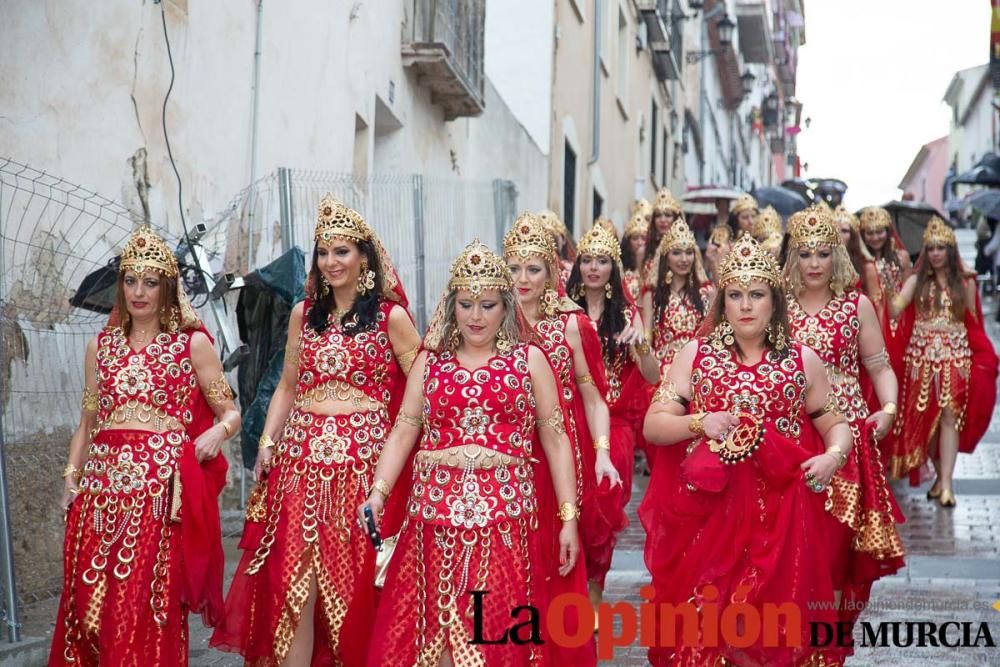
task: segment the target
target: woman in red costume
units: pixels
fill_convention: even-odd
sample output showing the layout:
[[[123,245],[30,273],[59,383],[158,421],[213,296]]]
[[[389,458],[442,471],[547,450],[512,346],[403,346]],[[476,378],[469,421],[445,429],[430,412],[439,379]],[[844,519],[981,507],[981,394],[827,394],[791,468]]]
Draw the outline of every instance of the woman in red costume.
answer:
[[[971,453],[988,427],[996,400],[997,356],[984,329],[982,313],[974,274],[965,270],[959,256],[954,231],[938,218],[934,216],[925,229],[923,247],[915,269],[891,304],[891,315],[899,320],[897,343],[903,354],[905,368],[902,378],[902,417],[895,425],[890,447],[890,474],[893,479],[909,474],[913,483],[918,483],[920,470],[930,457],[938,477],[927,494],[928,499],[937,499],[941,507],[955,507],[953,475],[958,452]]]
[[[793,215],[789,223],[790,239],[784,273],[788,290],[788,317],[792,338],[816,352],[824,363],[838,408],[851,427],[853,446],[829,487],[827,509],[834,520],[830,530],[834,586],[843,601],[841,619],[852,623],[867,603],[873,582],[902,568],[904,549],[896,527],[897,508],[888,486],[876,441],[888,435],[897,411],[898,384],[889,362],[879,321],[872,303],[855,287],[858,278],[832,216],[823,208],[815,206]],[[859,381],[862,364],[870,378],[881,409],[870,415]]]
[[[645,262],[646,252],[646,237],[649,225],[645,220],[645,215],[642,210],[642,205],[650,206],[646,200],[640,200],[632,217],[625,227],[620,245],[620,253],[624,272],[623,279],[626,291],[633,302],[638,303],[641,292],[641,269]]]
[[[837,410],[822,362],[813,351],[785,337],[785,302],[782,280],[772,256],[747,234],[736,242],[720,269],[720,291],[706,335],[693,340],[678,353],[646,418],[644,429],[649,442],[686,448],[686,456],[679,467],[657,465],[639,515],[647,531],[646,564],[652,574],[656,603],[691,603],[697,608],[698,632],[685,632],[682,621],[673,646],[657,646],[648,655],[653,665],[714,665],[727,661],[744,667],[837,664],[839,653],[824,654],[810,646],[810,622],[834,622],[836,613],[815,603],[834,600],[824,523],[824,493],[845,454],[851,451],[851,431]],[[801,624],[782,624],[776,647],[763,646],[766,633],[749,637],[745,648],[710,634],[729,603],[752,605],[759,614],[766,603],[798,605]],[[705,610],[710,603],[720,610],[714,615]],[[669,643],[661,634],[658,643]]]
[[[367,508],[378,518],[420,435],[406,520],[392,557],[369,655],[369,665],[426,665],[515,667],[540,664],[547,646],[530,643],[469,644],[479,627],[482,639],[497,640],[512,624],[526,619],[510,616],[517,607],[528,604],[544,612],[547,594],[544,561],[558,561],[558,577],[571,573],[579,556],[573,463],[557,383],[542,351],[527,343],[531,332],[519,314],[505,261],[476,240],[453,262],[450,279],[409,378],[399,415],[377,466],[371,494],[358,510],[362,519]],[[542,551],[538,528],[557,516],[553,495],[559,502],[558,551]],[[533,458],[538,440],[551,475],[547,488],[534,478]],[[471,591],[487,591],[478,604]]]
[[[632,474],[638,427],[648,406],[649,394],[647,388],[659,382],[659,365],[644,337],[642,322],[638,310],[621,289],[620,244],[605,228],[595,226],[580,240],[577,259],[567,285],[568,291],[597,327],[608,385],[605,397],[610,417],[610,456],[612,464],[621,474],[622,484],[597,495],[605,516],[622,516],[631,496]],[[602,600],[605,578],[611,559],[602,559],[596,570],[588,572],[592,601],[598,602]],[[613,535],[611,545],[612,550],[617,539]]]
[[[730,203],[725,225],[719,225],[713,229],[710,235],[705,254],[705,260],[709,273],[715,280],[718,276],[718,270],[731,248],[733,243],[745,234],[751,234],[759,211],[758,201],[750,194],[744,193]]]
[[[871,206],[862,210],[859,216],[861,233],[865,248],[869,255],[875,259],[872,269],[861,275],[866,293],[875,307],[885,331],[887,340],[895,335],[897,326],[889,314],[890,303],[900,291],[911,270],[910,258],[894,230],[891,216],[887,210],[881,207]]]
[[[186,665],[188,660],[188,612],[198,612],[212,626],[222,618],[222,580],[224,560],[217,500],[225,481],[227,464],[219,453],[224,441],[240,427],[240,417],[211,340],[185,298],[174,253],[145,225],[131,235],[120,259],[116,304],[108,324],[87,347],[81,421],[71,441],[62,504],[67,513],[64,555],[64,586],[48,665]]]
[[[326,664],[363,665],[374,611],[374,555],[363,529],[355,521],[356,509],[372,488],[374,469],[420,340],[406,310],[406,299],[393,266],[376,234],[357,212],[328,195],[320,203],[314,236],[315,246],[304,301],[294,308],[290,317],[284,368],[267,413],[259,448],[257,470],[267,481],[258,523],[248,521],[242,545],[245,551],[227,598],[227,621],[212,637],[212,646],[239,652],[254,666]]]
[[[715,289],[706,277],[701,261],[701,256],[693,234],[684,220],[678,220],[662,238],[653,257],[654,273],[651,273],[644,288],[642,300],[643,320],[649,327],[649,338],[654,352],[660,364],[661,376],[666,373],[676,353],[693,338],[709,309],[715,294]]]
[[[652,255],[658,247],[662,237],[676,220],[684,218],[682,206],[668,188],[664,187],[659,190],[653,203],[652,220],[648,227],[646,242],[647,252],[642,272],[643,283],[649,279],[649,275],[656,270]]]
[[[600,343],[595,326],[580,307],[564,295],[565,291],[551,279],[557,270],[554,242],[538,219],[530,214],[521,214],[504,238],[504,256],[512,275],[519,304],[542,348],[555,370],[563,401],[569,415],[569,439],[573,446],[578,493],[577,500],[581,507],[581,536],[586,576],[589,582],[600,581],[610,567],[615,533],[627,524],[623,509],[598,502],[598,492],[612,493],[621,483],[621,477],[610,457],[610,417],[605,397],[608,391]],[[590,585],[591,595],[595,602],[596,586]],[[608,481],[606,488],[598,489],[605,477]]]
[[[756,240],[777,259],[780,253],[784,236],[784,232],[781,217],[773,206],[767,206],[756,215],[751,232]]]
[[[565,225],[554,211],[546,209],[536,213],[537,219],[541,222],[545,229],[553,238],[556,248],[556,254],[558,258],[559,276],[559,284],[564,287],[568,278],[577,254],[571,235]]]

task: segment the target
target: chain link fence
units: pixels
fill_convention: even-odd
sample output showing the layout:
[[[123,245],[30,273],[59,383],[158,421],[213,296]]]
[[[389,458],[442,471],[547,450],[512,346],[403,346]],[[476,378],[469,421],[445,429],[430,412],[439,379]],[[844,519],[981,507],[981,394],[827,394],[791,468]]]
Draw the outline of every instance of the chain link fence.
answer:
[[[7,624],[10,641],[18,640],[18,605],[58,596],[62,583],[63,520],[58,506],[69,439],[78,424],[85,346],[105,323],[108,315],[71,306],[69,300],[87,276],[102,269],[119,254],[129,233],[146,219],[142,212],[132,211],[96,193],[9,159],[0,158],[0,622]],[[479,182],[414,175],[377,175],[360,182],[351,175],[295,169],[278,169],[237,194],[225,209],[206,224],[199,243],[206,251],[212,274],[227,272],[240,276],[265,265],[296,244],[311,258],[316,207],[327,191],[361,212],[382,238],[400,274],[420,329],[446,283],[449,263],[474,236],[496,247],[516,215],[516,190],[511,182],[502,180]],[[228,293],[214,309],[202,303],[198,310],[209,329],[226,325],[235,328],[235,293]],[[224,499],[224,506],[236,506],[240,498],[231,488]],[[179,235],[157,229],[168,241],[179,241]],[[243,471],[238,459],[232,467]],[[238,445],[230,449],[238,457]]]

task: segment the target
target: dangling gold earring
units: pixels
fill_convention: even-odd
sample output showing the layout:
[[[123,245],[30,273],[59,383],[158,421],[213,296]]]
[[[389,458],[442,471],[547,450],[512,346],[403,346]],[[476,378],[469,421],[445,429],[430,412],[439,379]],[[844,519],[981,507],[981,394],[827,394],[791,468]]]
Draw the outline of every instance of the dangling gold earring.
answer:
[[[498,353],[502,355],[508,355],[512,347],[512,343],[506,331],[501,326],[496,335],[495,347]]]
[[[170,308],[170,316],[167,323],[167,329],[172,332],[177,332],[180,328],[179,308],[175,307]]]
[[[605,293],[606,300],[611,300],[613,296],[613,291],[610,280],[606,284],[604,289]]]
[[[331,292],[331,287],[325,275],[321,275],[320,281],[321,283],[321,288],[320,290],[321,296],[326,296]]]
[[[556,305],[558,301],[558,295],[549,282],[546,281],[545,290],[541,298],[541,310],[546,317],[550,317],[554,315],[556,311]]]
[[[713,347],[718,350],[724,347],[732,346],[735,342],[734,335],[734,331],[728,320],[724,319],[716,326]]]
[[[665,275],[665,283],[669,288],[672,284],[672,283],[674,275],[672,271],[673,270],[668,269]]]
[[[461,341],[461,336],[456,323],[452,329],[448,339],[448,348],[451,352],[455,352],[459,346]]]
[[[779,352],[783,351],[787,345],[787,341],[784,330],[784,326],[780,323],[768,325],[768,337],[773,349]]]
[[[583,299],[586,295],[586,286],[582,283],[580,283],[575,290],[576,295],[578,299]]]
[[[375,272],[369,269],[367,262],[362,262],[361,269],[358,279],[357,292],[362,295],[375,288]]]

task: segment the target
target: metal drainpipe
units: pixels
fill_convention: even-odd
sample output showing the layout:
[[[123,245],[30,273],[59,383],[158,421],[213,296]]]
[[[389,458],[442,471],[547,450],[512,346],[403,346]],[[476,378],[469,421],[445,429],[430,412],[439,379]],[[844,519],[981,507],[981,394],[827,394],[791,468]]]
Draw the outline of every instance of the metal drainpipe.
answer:
[[[593,108],[592,135],[592,153],[588,165],[592,165],[599,159],[600,153],[600,82],[601,14],[600,10],[601,0],[594,0],[594,38],[595,48],[594,55],[592,104]]]
[[[250,186],[256,181],[257,173],[258,147],[260,71],[263,0],[257,0],[256,27],[253,73],[252,118],[251,154],[250,167]],[[254,214],[254,200],[253,195],[251,191],[248,213],[248,238],[247,253],[248,272],[252,271],[252,253]]]
[[[709,153],[707,149],[707,133],[706,129],[707,123],[706,103],[707,95],[705,90],[706,82],[706,72],[707,66],[704,59],[699,65],[699,126],[699,130],[701,135],[702,157],[700,164],[699,185],[705,185],[705,171]],[[703,52],[706,50],[707,36],[707,22],[708,18],[703,15],[701,23],[700,45],[699,51]]]

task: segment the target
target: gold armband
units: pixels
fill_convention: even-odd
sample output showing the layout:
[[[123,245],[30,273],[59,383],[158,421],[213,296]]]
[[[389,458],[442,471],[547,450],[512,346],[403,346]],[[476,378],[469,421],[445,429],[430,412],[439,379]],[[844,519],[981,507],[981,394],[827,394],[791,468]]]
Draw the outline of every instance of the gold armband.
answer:
[[[409,351],[397,356],[397,360],[401,368],[405,374],[408,374],[419,351],[419,345]]]
[[[65,466],[62,476],[63,480],[64,479],[71,476],[74,481],[79,481],[82,475],[81,471],[72,463],[67,463],[66,468]]]
[[[576,376],[576,382],[579,387],[586,384],[594,384],[593,376],[589,373],[581,376]]]
[[[881,351],[864,358],[862,360],[863,365],[870,371],[889,365],[889,356],[884,346]]]
[[[690,401],[682,397],[676,392],[674,384],[668,381],[662,381],[653,396],[653,401],[665,404],[672,401],[681,405],[685,409]]]
[[[566,501],[560,504],[559,508],[558,517],[561,521],[565,522],[580,518],[580,510],[574,503]]]
[[[286,344],[285,349],[285,362],[297,366],[299,362],[299,345],[297,344]]]
[[[895,310],[899,312],[903,311],[906,307],[907,304],[905,299],[901,295],[897,295],[892,298],[892,305]]]
[[[384,499],[388,499],[391,490],[386,480],[379,478],[373,483],[372,487],[372,491],[380,493]]]
[[[594,447],[595,451],[600,451],[602,450],[611,452],[610,451],[611,448],[609,438],[606,436],[600,436],[594,443]]]
[[[827,414],[833,414],[843,420],[843,417],[837,407],[835,395],[830,394],[826,403],[822,408],[813,412],[808,415],[811,419],[815,420],[820,418]]]
[[[558,434],[561,435],[565,433],[564,421],[564,414],[561,408],[557,406],[552,411],[549,417],[542,419],[537,422],[539,428],[544,427],[550,428]]]
[[[210,383],[204,395],[211,406],[218,406],[234,399],[234,394],[225,376],[220,374],[217,378]]]
[[[411,417],[401,410],[397,413],[396,424],[397,426],[402,423],[414,426],[418,428],[421,428],[423,424],[423,419],[422,415],[418,417]]]
[[[649,354],[651,350],[650,344],[644,340],[642,342],[635,344],[635,349],[637,353],[641,356],[645,356]]]
[[[81,402],[81,408],[85,411],[93,412],[98,410],[99,405],[98,401],[99,397],[98,393],[90,391],[86,386],[83,391],[83,394]]]
[[[265,434],[260,437],[258,447],[258,451],[276,447],[275,446],[275,443],[269,435]]]

